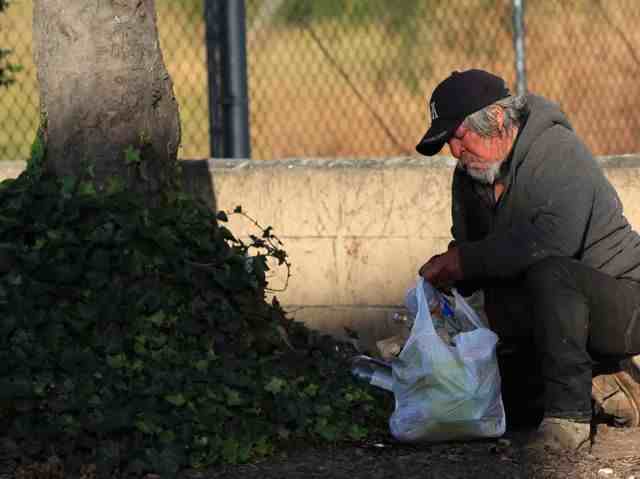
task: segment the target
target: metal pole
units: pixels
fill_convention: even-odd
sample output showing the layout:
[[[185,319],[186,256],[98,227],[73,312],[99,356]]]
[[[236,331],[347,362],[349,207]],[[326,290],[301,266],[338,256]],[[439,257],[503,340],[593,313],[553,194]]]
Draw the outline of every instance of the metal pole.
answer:
[[[207,53],[208,87],[209,127],[210,149],[210,156],[214,158],[220,158],[224,156],[223,143],[223,130],[222,111],[220,101],[222,84],[221,79],[222,66],[221,59],[221,46],[222,42],[220,14],[220,2],[217,0],[204,0],[204,13],[206,29],[206,47]]]
[[[246,17],[244,0],[222,0],[221,5],[223,25],[222,63],[223,67],[222,109],[224,134],[224,152],[226,158],[250,158],[249,114],[246,57]]]
[[[525,27],[524,23],[525,9],[525,0],[512,0],[513,22],[513,26],[514,38],[513,36],[515,55],[516,83],[517,94],[520,95],[527,93],[526,61],[525,48]]]

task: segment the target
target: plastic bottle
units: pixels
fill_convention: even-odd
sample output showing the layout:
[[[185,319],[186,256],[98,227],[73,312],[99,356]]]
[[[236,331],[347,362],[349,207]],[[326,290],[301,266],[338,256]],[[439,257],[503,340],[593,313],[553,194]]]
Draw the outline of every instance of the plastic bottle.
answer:
[[[430,311],[434,329],[447,344],[454,345],[453,338],[460,330],[455,314],[454,310],[445,295],[435,288],[428,282],[424,280],[423,285],[424,295]],[[414,319],[417,315],[418,305],[417,301],[416,288],[412,288],[408,290],[405,300],[405,306]]]
[[[425,296],[430,312],[453,317],[454,313],[444,296],[428,282],[424,280],[423,284],[423,288]],[[405,305],[410,313],[415,317],[418,311],[418,305],[417,301],[416,288],[410,288],[405,298]]]
[[[444,297],[428,282],[424,280],[423,284],[423,288],[426,300],[430,311],[432,312],[440,310],[444,316],[448,305]],[[450,312],[450,307],[448,309]]]
[[[392,391],[392,382],[393,384],[391,368],[380,361],[380,362],[368,356],[361,355],[353,358],[351,365],[351,371],[353,375],[362,379],[374,386],[384,389],[388,391]]]

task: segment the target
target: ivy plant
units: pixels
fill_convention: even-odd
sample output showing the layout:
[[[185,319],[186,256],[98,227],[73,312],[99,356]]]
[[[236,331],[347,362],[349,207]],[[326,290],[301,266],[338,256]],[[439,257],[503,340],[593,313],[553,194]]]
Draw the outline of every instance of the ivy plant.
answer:
[[[347,363],[353,352],[347,345],[313,332],[288,318],[276,300],[267,301],[269,264],[288,267],[288,257],[270,228],[262,228],[246,242],[236,238],[226,225],[230,214],[244,214],[241,209],[216,214],[186,194],[174,195],[158,208],[145,207],[142,198],[116,187],[98,193],[81,179],[49,177],[38,169],[40,149],[36,143],[30,168],[18,178],[0,183],[0,430],[18,445],[21,464],[43,461],[53,453],[75,472],[90,465],[102,476],[140,477],[148,471],[172,478],[183,468],[203,468],[213,464],[247,462],[270,454],[292,441],[326,441],[359,440],[384,427],[390,408],[388,397],[354,381]]]

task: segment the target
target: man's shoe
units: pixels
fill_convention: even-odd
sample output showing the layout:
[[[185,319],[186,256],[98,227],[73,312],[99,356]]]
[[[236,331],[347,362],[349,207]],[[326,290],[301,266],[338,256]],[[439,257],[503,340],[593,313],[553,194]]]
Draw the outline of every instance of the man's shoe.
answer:
[[[590,423],[575,421],[570,419],[550,417],[545,417],[527,445],[527,449],[540,451],[546,449],[557,451],[575,450],[590,447],[591,443],[591,428]]]
[[[640,354],[621,361],[620,366],[620,371],[613,373],[596,376],[592,381],[592,397],[595,403],[596,415],[611,421],[618,427],[640,427]]]

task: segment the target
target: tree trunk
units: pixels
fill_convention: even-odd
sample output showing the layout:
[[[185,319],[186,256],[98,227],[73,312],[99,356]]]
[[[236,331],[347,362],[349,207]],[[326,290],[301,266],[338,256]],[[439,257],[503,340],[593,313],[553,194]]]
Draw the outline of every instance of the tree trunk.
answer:
[[[99,191],[104,189],[110,177],[121,177],[131,190],[142,192],[154,203],[161,191],[176,180],[177,151],[180,140],[179,116],[171,79],[164,64],[159,44],[154,0],[34,0],[34,51],[40,87],[40,105],[46,152],[44,169],[58,176],[71,175],[81,177],[88,162],[94,174],[94,184]]]

